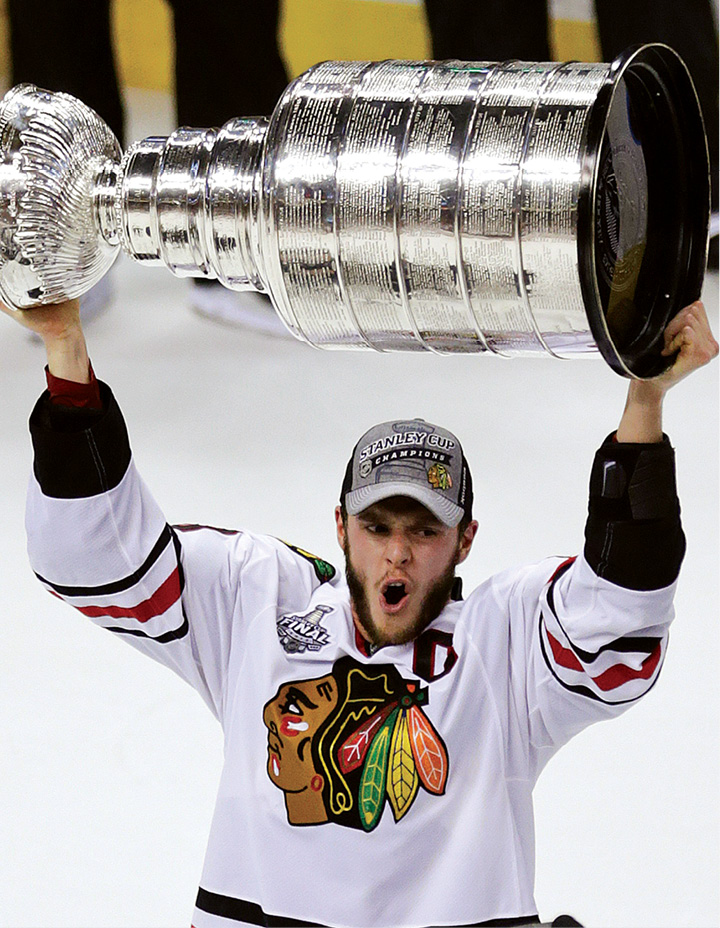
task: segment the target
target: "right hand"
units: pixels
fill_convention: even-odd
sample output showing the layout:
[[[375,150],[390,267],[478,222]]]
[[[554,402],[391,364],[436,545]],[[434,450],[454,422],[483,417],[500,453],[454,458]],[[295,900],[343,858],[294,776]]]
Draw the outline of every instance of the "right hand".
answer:
[[[39,335],[44,341],[67,338],[72,331],[80,329],[79,302],[77,298],[56,304],[41,305],[28,310],[14,310],[0,302],[0,310],[21,325]]]
[[[0,303],[0,309],[7,315],[26,328],[40,336],[45,344],[49,370],[56,377],[80,383],[88,383],[90,379],[90,367],[85,340],[80,320],[79,302],[76,298],[61,303],[37,306],[29,310],[14,310]]]

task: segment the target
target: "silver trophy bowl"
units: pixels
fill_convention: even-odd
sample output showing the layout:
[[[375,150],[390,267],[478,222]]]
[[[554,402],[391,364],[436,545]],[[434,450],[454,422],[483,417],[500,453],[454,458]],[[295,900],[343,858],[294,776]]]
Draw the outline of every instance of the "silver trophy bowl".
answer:
[[[662,331],[676,311],[699,297],[705,267],[709,218],[709,162],[700,108],[687,68],[672,49],[655,43],[628,50],[610,64],[502,62],[327,62],[311,68],[287,88],[270,118],[237,118],[218,129],[179,129],[167,138],[151,137],[132,145],[123,156],[112,133],[93,111],[71,97],[23,85],[8,92],[0,106],[0,299],[19,310],[80,295],[100,279],[121,249],[136,261],[165,265],[176,275],[215,278],[229,288],[266,291],[289,331],[315,347],[573,357],[601,354],[616,372],[644,379],[664,370]]]

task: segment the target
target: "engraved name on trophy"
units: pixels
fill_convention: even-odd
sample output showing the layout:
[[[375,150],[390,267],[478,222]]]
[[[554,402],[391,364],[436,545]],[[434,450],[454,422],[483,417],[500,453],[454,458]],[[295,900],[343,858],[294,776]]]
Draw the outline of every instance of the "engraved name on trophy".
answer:
[[[123,156],[113,134],[94,112],[72,97],[22,85],[10,91],[0,105],[0,299],[19,309],[81,295],[107,271],[120,248],[137,261],[164,265],[177,275],[215,277],[229,288],[265,290],[289,330],[317,347],[578,357],[599,352],[618,374],[648,378],[663,369],[662,330],[677,309],[699,297],[705,265],[709,214],[708,156],[699,104],[686,66],[672,49],[656,43],[629,50],[610,64],[503,62],[326,62],[312,68],[289,85],[270,118],[236,118],[218,130],[181,128],[168,137],[135,142]]]

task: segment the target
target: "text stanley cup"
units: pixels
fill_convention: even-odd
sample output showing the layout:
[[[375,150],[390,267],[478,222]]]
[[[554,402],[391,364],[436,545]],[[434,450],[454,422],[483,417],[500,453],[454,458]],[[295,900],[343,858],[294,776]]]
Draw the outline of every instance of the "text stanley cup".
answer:
[[[24,85],[11,90],[0,105],[0,299],[18,309],[78,296],[100,279],[121,249],[138,262],[164,265],[177,275],[215,277],[229,288],[266,291],[286,326],[299,338],[319,347],[577,357],[600,352],[617,372],[630,376],[648,377],[661,369],[662,330],[675,311],[699,296],[704,271],[709,209],[707,148],[697,99],[685,65],[667,46],[650,45],[627,51],[611,64],[502,62],[327,62],[311,68],[288,87],[270,118],[236,118],[220,129],[180,128],[168,138],[146,138],[122,155],[115,137],[97,115],[74,98]]]

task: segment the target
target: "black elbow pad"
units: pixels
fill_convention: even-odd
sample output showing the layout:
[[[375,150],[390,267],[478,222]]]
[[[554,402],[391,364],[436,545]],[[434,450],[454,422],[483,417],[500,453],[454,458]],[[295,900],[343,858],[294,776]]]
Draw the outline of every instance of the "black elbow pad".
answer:
[[[591,474],[589,512],[585,533],[585,558],[598,575],[623,587],[640,590],[658,589],[670,585],[677,577],[685,550],[685,540],[680,521],[680,507],[676,490],[674,451],[665,435],[662,442],[646,444],[617,443],[608,438],[596,454]]]
[[[100,389],[103,410],[56,406],[50,400],[47,391],[41,396],[30,417],[30,428],[34,450],[34,473],[44,495],[57,498],[79,498],[97,495],[115,487],[121,480],[129,466],[131,455],[129,440],[122,414],[109,388],[101,382]]]

